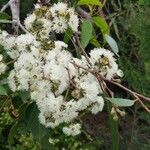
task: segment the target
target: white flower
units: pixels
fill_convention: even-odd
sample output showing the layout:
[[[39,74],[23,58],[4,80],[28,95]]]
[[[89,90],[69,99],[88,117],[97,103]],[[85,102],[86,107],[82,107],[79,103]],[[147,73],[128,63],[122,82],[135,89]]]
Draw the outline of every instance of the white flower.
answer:
[[[117,69],[117,74],[119,77],[123,77],[124,75],[123,71],[119,69],[118,71]]]
[[[36,20],[36,16],[33,12],[33,14],[29,14],[25,20],[24,22],[26,29],[30,30],[32,27],[33,22]]]
[[[0,75],[5,73],[7,66],[6,64],[2,62],[3,58],[3,55],[0,54]]]
[[[56,91],[54,91],[58,94],[61,94],[63,92],[67,89],[69,83],[68,74],[66,69],[60,65],[58,65],[54,62],[53,62],[46,64],[44,67],[44,74],[46,78],[50,78],[54,83],[54,86],[56,86]]]
[[[10,35],[5,31],[1,31],[0,29],[0,44],[3,45],[3,41],[5,44],[5,40],[8,35]]]
[[[12,36],[7,36],[2,44],[5,48],[7,52],[7,54],[11,57],[9,58],[16,59],[19,55],[19,53],[17,48],[16,47],[16,37]]]
[[[60,2],[58,3],[53,5],[50,9],[51,12],[53,17],[54,17],[58,14],[56,13],[62,14],[66,13],[67,9],[67,4],[65,3]]]
[[[59,18],[55,17],[52,23],[52,30],[53,30],[57,33],[62,33],[66,30],[68,26],[67,25],[67,20],[63,19],[64,18]]]
[[[16,71],[12,70],[9,75],[8,80],[8,84],[10,88],[13,92],[15,92],[17,88],[16,86],[16,82],[17,82],[15,79],[15,72]]]
[[[81,125],[77,123],[78,124],[71,125],[68,127],[64,127],[63,129],[63,133],[67,135],[68,136],[75,136],[81,133],[80,128],[81,130]]]
[[[40,112],[39,117],[38,115],[39,120],[42,125],[46,125],[46,120],[44,114]]]
[[[101,96],[97,96],[96,100],[95,98],[96,103],[92,106],[91,110],[92,114],[96,114],[101,111],[103,110],[104,104],[104,100]]]
[[[36,4],[34,5],[35,9],[41,8],[40,4]]]
[[[59,51],[64,49],[65,48],[69,47],[68,46],[67,44],[61,41],[55,41],[55,46],[54,50],[59,50]]]
[[[28,47],[26,46],[32,45],[35,41],[35,37],[33,35],[26,33],[28,34],[23,34],[17,37],[16,40],[16,44],[19,51],[21,50],[22,51],[26,50]]]
[[[1,62],[0,63],[0,75],[5,73],[7,67],[6,64],[5,64]]]
[[[97,60],[104,56],[107,58],[108,58],[108,60],[111,66],[111,62],[114,62],[115,61],[114,54],[110,51],[103,48],[96,48],[92,50],[91,49],[90,56],[91,56],[90,59],[93,64],[97,61],[99,61]]]
[[[72,30],[72,31],[77,32],[78,30],[79,23],[79,19],[78,19],[77,15],[71,15],[68,23]]]
[[[4,56],[0,54],[0,63],[2,61],[3,57]]]
[[[114,58],[114,54],[108,50],[101,48],[97,48],[93,49],[90,53],[90,60],[94,68],[95,68],[104,76],[108,79],[110,80],[114,77],[118,75],[118,76],[122,76],[121,72],[118,70],[118,66],[116,62],[116,59]]]

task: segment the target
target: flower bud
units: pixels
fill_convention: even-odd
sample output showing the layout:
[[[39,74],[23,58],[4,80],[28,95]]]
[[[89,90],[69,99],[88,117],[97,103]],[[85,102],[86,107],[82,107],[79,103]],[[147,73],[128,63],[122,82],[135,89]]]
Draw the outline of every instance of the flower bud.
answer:
[[[114,116],[115,114],[116,116],[116,111],[114,107],[112,107],[110,114]]]
[[[117,108],[116,111],[121,115],[119,116],[124,117],[126,113],[124,112],[126,111],[122,111]]]
[[[116,115],[114,115],[113,118],[114,121],[118,121],[119,117]]]

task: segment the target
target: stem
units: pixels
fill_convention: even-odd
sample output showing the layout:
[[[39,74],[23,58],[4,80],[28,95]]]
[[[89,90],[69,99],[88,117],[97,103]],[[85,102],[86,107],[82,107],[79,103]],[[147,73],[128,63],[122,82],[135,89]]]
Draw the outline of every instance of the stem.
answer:
[[[76,40],[78,45],[86,59],[90,66],[92,66],[92,65],[89,58],[87,54],[82,46],[82,44],[80,42],[78,35],[76,33]]]
[[[110,131],[111,145],[111,150],[119,150],[119,136],[118,125],[118,121],[113,120],[112,115],[110,113],[111,109],[111,105],[109,101],[106,101],[108,114],[109,116],[109,125]]]
[[[77,11],[80,15],[81,13],[81,16],[87,18],[87,19],[91,19],[92,18],[89,13],[88,13],[81,8],[79,7],[77,7]]]

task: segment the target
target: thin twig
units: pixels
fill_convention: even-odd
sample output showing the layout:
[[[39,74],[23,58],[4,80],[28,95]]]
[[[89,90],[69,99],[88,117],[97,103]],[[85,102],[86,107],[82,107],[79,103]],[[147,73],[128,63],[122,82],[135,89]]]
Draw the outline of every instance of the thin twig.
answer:
[[[114,85],[115,85],[128,92],[133,95],[135,95],[144,100],[148,102],[150,102],[150,98],[144,96],[131,90],[124,86],[119,83],[109,80],[101,76],[104,80],[108,82],[113,84]]]
[[[142,106],[148,113],[150,113],[150,109],[141,101],[137,95],[133,95],[137,98],[136,99]]]
[[[111,80],[106,79],[106,78],[99,73],[98,72],[99,78],[100,78],[105,81],[114,85],[115,85],[129,93],[133,95],[132,96],[136,98],[137,100],[137,96],[141,101],[141,99],[145,101],[150,102],[150,98],[144,96],[131,90],[124,86],[119,83],[115,82]],[[93,75],[97,75],[97,72],[94,70],[88,69],[83,67],[79,65],[74,63],[73,61],[72,64],[73,64],[77,67],[81,68],[87,71],[88,72],[92,73]]]
[[[9,7],[11,2],[13,1],[11,0],[10,0],[6,3],[8,4],[6,4],[1,8],[0,12],[4,12],[6,9],[7,8]]]
[[[11,61],[6,63],[6,65],[9,65],[15,62],[17,60],[13,60]]]
[[[12,25],[18,25],[16,26],[18,31],[18,27],[20,27],[25,33],[29,33],[28,32],[20,22],[20,0],[9,0],[7,4],[2,7],[1,12],[5,11],[6,8],[10,7],[12,15],[12,21],[10,21],[6,20],[6,22],[4,19],[2,23],[12,23]]]
[[[70,86],[72,85],[73,87],[77,87],[76,86],[72,80],[71,79],[70,72],[69,68],[66,67],[67,72],[68,74]]]
[[[79,7],[77,7],[77,11],[81,16],[85,18],[90,19],[92,18],[89,13],[88,13],[81,8]]]
[[[82,52],[90,66],[91,68],[92,64],[93,63],[91,63],[89,58],[87,54],[83,48],[81,42],[80,42],[78,34],[76,34],[76,40],[78,44],[78,45],[82,51]]]

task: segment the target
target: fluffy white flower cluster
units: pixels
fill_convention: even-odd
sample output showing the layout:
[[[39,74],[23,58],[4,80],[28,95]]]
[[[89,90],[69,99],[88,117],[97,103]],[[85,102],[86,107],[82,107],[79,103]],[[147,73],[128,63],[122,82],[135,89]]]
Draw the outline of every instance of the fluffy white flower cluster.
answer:
[[[78,23],[78,19],[72,8],[68,8],[66,3],[58,3],[49,8],[44,6],[37,5],[33,14],[29,15],[25,21],[26,28],[33,34],[28,33],[17,36],[12,36],[5,31],[1,31],[0,36],[0,44],[4,46],[8,55],[13,59],[16,60],[14,64],[14,69],[10,73],[8,79],[11,90],[15,92],[21,90],[30,91],[31,99],[35,101],[40,111],[39,118],[40,122],[46,127],[54,128],[64,123],[70,125],[62,128],[65,134],[69,136],[72,135],[74,136],[80,133],[81,126],[78,121],[78,117],[85,112],[89,112],[96,114],[104,109],[104,100],[102,96],[103,93],[96,76],[85,70],[89,68],[89,64],[84,56],[80,59],[74,57],[67,49],[68,45],[61,41],[51,41],[49,38],[49,34],[52,30],[58,33],[64,32],[69,26],[73,31],[77,31]],[[91,62],[93,69],[95,69],[109,80],[117,76],[122,76],[122,72],[119,70],[115,59],[113,53],[108,50],[99,48],[90,51],[89,60]],[[84,67],[86,69],[80,68],[77,65]]]
[[[0,75],[4,73],[5,73],[7,66],[6,64],[2,62],[3,58],[3,55],[0,54]]]
[[[40,4],[35,5],[35,9],[32,14],[29,15],[25,20],[25,27],[30,31],[35,34],[38,34],[38,38],[39,37],[43,39],[47,39],[48,38],[50,33],[53,32],[59,33],[63,33],[69,28],[71,28],[73,32],[77,32],[78,30],[79,19],[75,13],[73,8],[68,8],[68,5],[65,3],[60,2],[56,4],[55,3],[52,7],[42,6],[38,5]]]
[[[91,62],[94,68],[98,70],[99,70],[100,73],[108,79],[112,79],[113,77],[118,76],[122,77],[123,76],[123,72],[119,69],[118,70],[118,65],[117,65],[115,57],[114,59],[114,55],[111,51],[101,48],[101,50],[100,50],[96,48],[90,52],[91,60]]]
[[[2,41],[1,39],[1,44],[6,48],[8,55],[12,58],[16,59],[16,62],[14,64],[14,69],[10,73],[9,78],[9,85],[13,92],[14,91],[23,90],[30,91],[32,99],[36,101],[37,104],[40,111],[39,119],[41,123],[47,127],[55,128],[57,126],[63,123],[69,123],[76,122],[76,118],[84,111],[91,111],[94,115],[103,110],[104,102],[102,95],[102,91],[98,82],[95,76],[81,68],[76,67],[73,63],[84,67],[88,69],[88,63],[83,55],[81,59],[74,58],[70,52],[65,49],[67,49],[67,45],[61,41],[47,41],[45,45],[51,44],[49,48],[44,46],[42,42],[37,41],[31,34],[26,34],[15,37],[9,35],[3,36],[4,34],[0,35],[4,37]],[[102,75],[106,76],[106,78],[110,79],[118,75],[119,75],[118,65],[117,65],[113,56],[113,53],[105,49],[97,49],[91,50],[89,58],[94,68],[98,70]],[[80,126],[75,124],[69,127],[63,128],[63,132],[69,135],[77,135],[79,132]],[[8,47],[8,42],[10,43],[9,48]],[[13,39],[11,44],[10,39]]]

